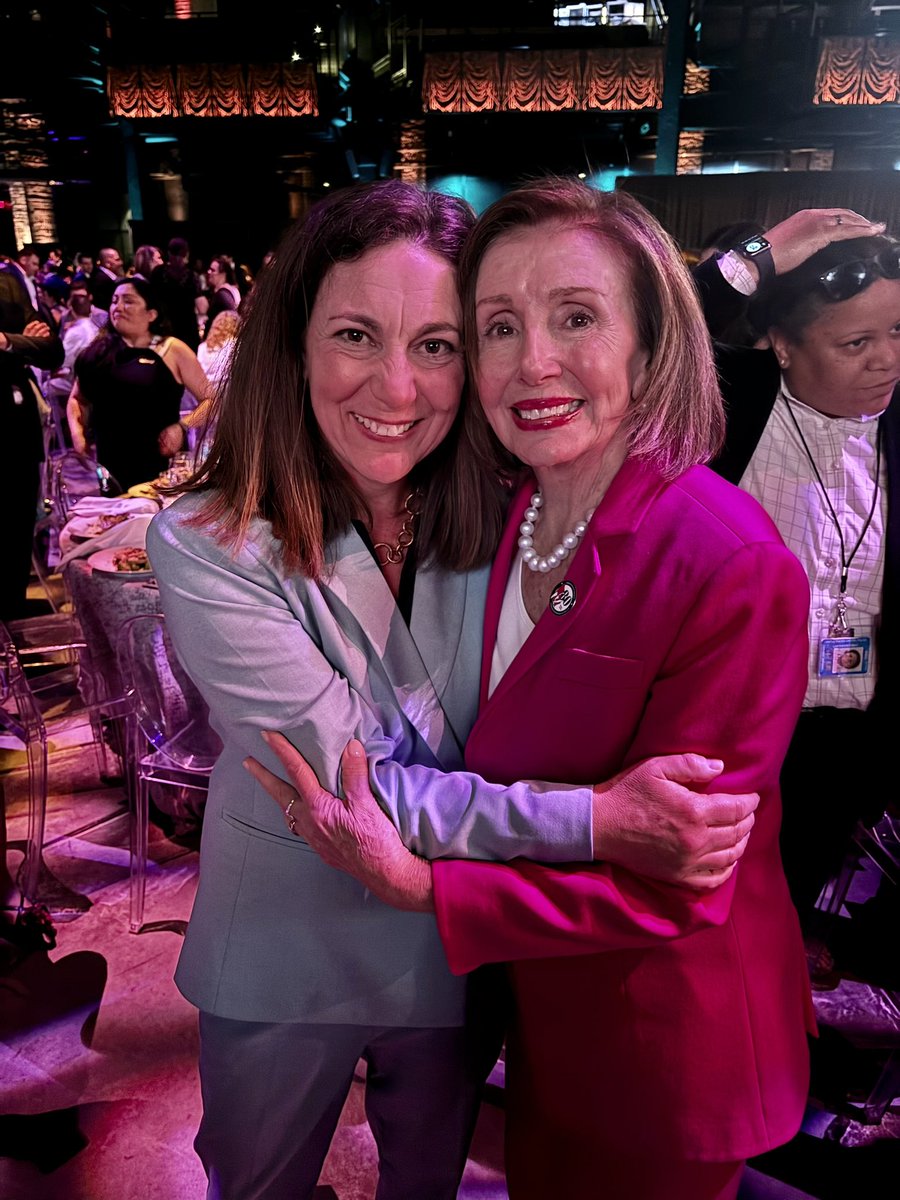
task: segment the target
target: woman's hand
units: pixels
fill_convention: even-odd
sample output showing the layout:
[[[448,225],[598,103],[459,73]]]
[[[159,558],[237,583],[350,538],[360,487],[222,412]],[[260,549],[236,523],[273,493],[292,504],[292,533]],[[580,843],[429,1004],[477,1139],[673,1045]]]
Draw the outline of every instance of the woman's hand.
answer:
[[[290,832],[305,839],[327,864],[354,876],[382,901],[402,910],[421,912],[434,911],[430,864],[408,851],[370,790],[365,749],[355,740],[348,743],[341,758],[342,784],[346,799],[339,799],[321,787],[315,774],[295,747],[279,733],[263,733],[263,738],[282,763],[291,783],[286,783],[254,759],[245,759],[244,766],[282,807]]]
[[[815,253],[832,242],[859,237],[881,235],[885,229],[885,222],[872,222],[852,210],[840,208],[800,210],[771,228],[765,235],[771,246],[772,257],[776,273],[781,275],[800,265]]]
[[[689,785],[709,785],[723,770],[724,763],[696,754],[652,757],[594,787],[594,858],[613,862],[644,876],[706,890],[716,888],[728,879],[746,848],[760,798],[757,794],[703,794],[691,790]]]
[[[158,443],[160,454],[164,457],[170,458],[181,450],[184,444],[184,429],[180,423],[175,423],[164,428],[158,435]]]

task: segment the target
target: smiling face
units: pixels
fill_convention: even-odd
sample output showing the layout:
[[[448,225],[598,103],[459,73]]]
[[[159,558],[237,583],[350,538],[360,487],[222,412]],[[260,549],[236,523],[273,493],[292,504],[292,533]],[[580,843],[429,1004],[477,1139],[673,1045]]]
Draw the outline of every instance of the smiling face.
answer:
[[[151,324],[156,320],[158,314],[156,310],[148,307],[145,301],[131,284],[122,284],[115,289],[109,311],[110,322],[117,333],[127,340],[144,337],[149,334]]]
[[[828,304],[804,330],[798,340],[793,340],[780,330],[770,330],[772,345],[783,367],[789,391],[801,402],[830,416],[855,417],[878,414],[885,409],[900,378],[900,281],[880,278],[849,300]]]
[[[403,488],[413,467],[437,447],[449,431],[458,410],[464,378],[460,309],[454,268],[443,258],[410,242],[400,241],[369,251],[357,260],[334,264],[318,289],[305,337],[305,368],[312,408],[324,439],[367,500]]]
[[[551,222],[512,231],[499,237],[485,253],[478,272],[476,289],[477,377],[479,395],[488,420],[502,443],[523,461],[537,469],[572,468],[592,474],[599,469],[605,453],[643,380],[647,360],[636,333],[627,269],[617,250],[590,230]]]

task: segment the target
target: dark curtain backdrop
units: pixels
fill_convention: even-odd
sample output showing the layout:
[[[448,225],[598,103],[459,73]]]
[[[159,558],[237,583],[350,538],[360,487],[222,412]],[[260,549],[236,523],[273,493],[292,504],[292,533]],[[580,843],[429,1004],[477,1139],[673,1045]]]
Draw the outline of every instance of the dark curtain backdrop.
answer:
[[[720,226],[746,220],[757,221],[761,230],[765,230],[799,209],[841,207],[850,208],[870,218],[886,221],[889,234],[900,238],[900,171],[821,172],[755,172],[729,175],[624,177],[618,181],[618,187],[640,199],[675,238],[683,249],[697,249],[708,234]]]

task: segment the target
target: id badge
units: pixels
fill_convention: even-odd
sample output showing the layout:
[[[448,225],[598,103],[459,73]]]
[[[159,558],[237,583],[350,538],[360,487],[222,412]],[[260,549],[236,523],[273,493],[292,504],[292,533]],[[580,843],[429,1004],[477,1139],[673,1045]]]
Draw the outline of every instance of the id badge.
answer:
[[[871,643],[871,638],[867,636],[849,637],[824,637],[819,644],[818,677],[828,677],[854,675],[860,676],[868,674]]]

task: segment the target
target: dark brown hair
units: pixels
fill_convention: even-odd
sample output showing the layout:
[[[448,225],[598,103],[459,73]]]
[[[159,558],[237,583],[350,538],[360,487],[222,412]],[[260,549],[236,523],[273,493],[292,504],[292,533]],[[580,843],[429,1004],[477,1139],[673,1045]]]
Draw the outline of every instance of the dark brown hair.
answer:
[[[672,479],[691,466],[712,458],[724,439],[724,414],[709,337],[691,277],[673,240],[641,203],[626,193],[601,193],[574,179],[548,178],[528,183],[495,202],[480,218],[467,243],[460,264],[467,348],[474,382],[478,340],[475,306],[477,275],[487,249],[502,235],[520,228],[547,225],[550,239],[554,228],[584,227],[616,249],[626,268],[639,342],[649,358],[643,390],[634,399],[625,420],[630,455],[651,459],[666,478]]]
[[[290,228],[258,282],[237,339],[228,385],[215,408],[216,431],[209,456],[185,489],[210,492],[193,523],[216,523],[226,544],[240,545],[253,518],[267,518],[280,545],[283,568],[317,578],[324,570],[327,545],[356,519],[370,515],[364,500],[321,436],[308,399],[302,349],[309,318],[319,288],[333,264],[357,260],[371,249],[406,240],[455,263],[474,217],[466,202],[396,180],[360,185],[333,194],[315,206],[304,221]],[[502,527],[503,499],[491,442],[482,426],[472,428],[464,413],[470,406],[465,395],[448,437],[413,471],[411,482],[424,493],[416,538],[421,562],[430,559],[447,569],[466,570],[490,560]]]
[[[210,260],[210,271],[214,262],[218,264],[219,272],[225,276],[226,283],[236,286],[237,284],[235,265],[231,258],[226,255],[214,255]]]

